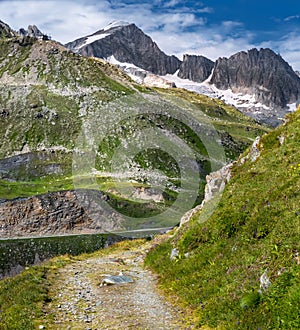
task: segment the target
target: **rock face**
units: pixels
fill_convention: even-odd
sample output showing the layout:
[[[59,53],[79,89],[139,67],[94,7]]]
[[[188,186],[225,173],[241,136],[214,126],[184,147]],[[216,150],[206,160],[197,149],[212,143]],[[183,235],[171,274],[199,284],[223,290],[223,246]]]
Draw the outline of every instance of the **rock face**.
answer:
[[[206,176],[206,180],[205,193],[202,203],[189,211],[182,217],[180,223],[180,227],[187,222],[190,221],[193,216],[202,209],[204,205],[211,200],[220,193],[222,193],[226,184],[230,181],[231,173],[232,163],[230,163],[225,165],[219,170],[211,173]]]
[[[134,24],[132,24],[121,22],[116,22],[109,25],[105,28],[89,36],[81,38],[66,44],[66,47],[85,56],[91,56],[106,59],[112,56],[118,61],[124,63],[131,63],[138,67],[151,72],[155,74],[164,75],[168,73],[174,74],[181,64],[180,60],[174,56],[169,56],[160,50],[155,42]]]
[[[197,82],[202,82],[208,78],[212,71],[214,66],[214,62],[207,58],[203,56],[189,55],[185,54],[183,58],[183,61],[178,73],[178,77],[185,79],[188,79]]]
[[[234,92],[240,92],[244,94],[254,94],[257,101],[269,106],[277,106],[283,108],[288,104],[294,103],[300,100],[300,79],[287,62],[284,61],[280,55],[276,54],[271,49],[252,49],[247,52],[240,52],[235,54],[228,58],[219,58],[216,62],[210,82],[218,88],[222,90],[230,89]]]
[[[26,30],[22,28],[19,30],[19,34],[23,37],[32,37],[38,39],[43,39],[41,38],[47,39],[47,36],[40,31],[37,27],[36,25],[29,25],[27,29],[28,30]]]
[[[16,35],[16,33],[5,23],[0,20],[0,38],[6,38],[15,37]]]
[[[65,234],[90,233],[104,232],[118,229],[122,229],[122,219],[116,214],[107,211],[99,207],[98,200],[108,198],[98,191],[92,190],[83,190],[81,191],[65,191],[55,192],[28,198],[21,198],[0,203],[0,237],[33,236]]]

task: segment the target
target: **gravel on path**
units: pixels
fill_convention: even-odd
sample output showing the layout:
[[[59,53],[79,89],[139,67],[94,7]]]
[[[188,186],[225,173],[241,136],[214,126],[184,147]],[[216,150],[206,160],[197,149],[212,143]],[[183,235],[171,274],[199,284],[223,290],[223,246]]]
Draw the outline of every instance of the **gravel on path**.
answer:
[[[108,255],[77,261],[60,269],[55,279],[53,287],[53,298],[46,311],[53,320],[53,324],[45,325],[45,329],[89,329],[94,330],[117,329],[156,330],[163,329],[170,330],[193,329],[192,325],[187,325],[185,320],[185,312],[169,303],[157,288],[157,279],[155,275],[143,267],[144,256],[153,243],[147,242],[141,246],[115,251]],[[123,275],[128,276],[134,281],[131,283],[120,283],[112,285],[103,285],[102,280],[109,275]]]

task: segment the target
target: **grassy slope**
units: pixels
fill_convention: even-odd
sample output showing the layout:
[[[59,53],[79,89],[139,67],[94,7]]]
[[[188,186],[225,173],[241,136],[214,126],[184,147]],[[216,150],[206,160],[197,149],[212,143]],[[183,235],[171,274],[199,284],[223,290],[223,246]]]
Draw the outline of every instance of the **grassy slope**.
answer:
[[[169,292],[177,294],[182,302],[193,308],[199,320],[199,326],[204,324],[221,329],[300,329],[300,262],[297,254],[300,250],[300,141],[300,108],[295,113],[289,116],[289,122],[263,137],[260,144],[261,152],[259,159],[252,163],[248,160],[245,164],[234,165],[231,181],[227,186],[216,211],[206,223],[199,223],[196,216],[191,223],[177,234],[173,240],[153,250],[147,258],[147,265],[160,274],[162,286]],[[265,272],[271,283],[270,287],[259,295],[260,277]],[[175,245],[180,251],[179,258],[170,262],[170,251]],[[280,145],[279,136],[284,136],[284,143]],[[188,258],[184,257],[184,253],[189,253]]]

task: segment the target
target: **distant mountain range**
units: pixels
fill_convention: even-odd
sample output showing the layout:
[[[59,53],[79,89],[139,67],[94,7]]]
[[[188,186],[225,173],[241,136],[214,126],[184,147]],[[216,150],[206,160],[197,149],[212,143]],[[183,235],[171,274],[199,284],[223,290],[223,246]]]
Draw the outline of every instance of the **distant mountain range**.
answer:
[[[299,72],[295,72],[292,68],[281,56],[270,49],[253,49],[236,53],[228,58],[220,57],[215,62],[203,56],[185,54],[182,61],[174,55],[170,56],[161,51],[155,42],[134,24],[120,21],[115,21],[102,29],[90,35],[82,37],[64,45],[74,52],[84,56],[101,58],[119,66],[136,82],[155,87],[180,87],[215,98],[219,98],[234,106],[242,112],[260,122],[275,126],[280,124],[286,113],[294,110],[300,101],[300,81]],[[27,30],[21,29],[17,32],[12,30],[8,25],[0,21],[0,36],[15,36],[32,37],[45,40],[49,37],[44,34],[34,25],[30,25]]]
[[[228,58],[219,58],[214,62],[203,56],[185,54],[182,61],[174,56],[169,56],[159,49],[155,42],[134,24],[123,22],[114,22],[91,35],[82,37],[66,44],[67,48],[84,56],[91,56],[105,59],[120,66],[136,80],[140,82],[157,85],[161,82],[161,78],[147,80],[149,73],[162,76],[169,81],[175,83],[177,87],[182,87],[214,97],[218,97],[236,106],[239,110],[261,122],[276,126],[280,123],[286,113],[295,109],[300,100],[300,77],[283,58],[269,49],[252,49],[246,52],[242,51],[235,54]]]

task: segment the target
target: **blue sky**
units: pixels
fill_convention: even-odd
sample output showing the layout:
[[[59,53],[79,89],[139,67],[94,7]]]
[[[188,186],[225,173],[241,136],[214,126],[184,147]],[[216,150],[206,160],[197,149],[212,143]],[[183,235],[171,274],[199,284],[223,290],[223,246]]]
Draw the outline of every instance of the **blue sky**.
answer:
[[[52,38],[64,43],[94,32],[102,28],[114,20],[121,20],[135,23],[139,27],[153,39],[165,53],[177,55],[180,59],[184,53],[204,55],[214,60],[221,56],[229,56],[238,51],[245,50],[255,47],[269,47],[280,54],[292,65],[295,70],[300,70],[300,1],[294,0],[277,1],[261,0],[194,0],[109,0],[79,0],[75,1],[65,0],[32,1],[28,0],[18,1],[12,1],[0,0],[0,19],[15,29],[26,27],[30,24],[35,24],[45,33],[50,34]]]

